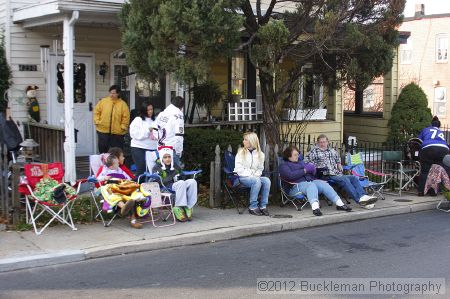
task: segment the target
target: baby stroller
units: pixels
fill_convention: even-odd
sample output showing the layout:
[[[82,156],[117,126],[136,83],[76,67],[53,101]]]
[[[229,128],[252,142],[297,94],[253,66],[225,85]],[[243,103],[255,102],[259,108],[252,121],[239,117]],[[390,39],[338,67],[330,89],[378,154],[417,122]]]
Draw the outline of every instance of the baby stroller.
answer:
[[[404,155],[407,159],[408,160],[419,161],[419,154],[422,146],[422,142],[423,141],[418,138],[415,137],[408,140],[404,149]]]

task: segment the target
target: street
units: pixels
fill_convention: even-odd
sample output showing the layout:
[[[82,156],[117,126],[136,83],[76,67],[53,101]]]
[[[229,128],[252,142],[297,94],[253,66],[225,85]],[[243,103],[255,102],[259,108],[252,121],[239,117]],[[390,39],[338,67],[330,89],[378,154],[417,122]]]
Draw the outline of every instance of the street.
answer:
[[[0,298],[28,298],[33,295],[42,298],[202,298],[208,297],[223,298],[257,298],[256,288],[257,278],[443,278],[447,280],[446,293],[450,294],[449,280],[450,276],[450,261],[447,257],[450,246],[449,214],[432,210],[424,212],[385,217],[254,237],[229,241],[96,259],[88,261],[4,273],[0,273]],[[340,294],[340,298],[349,297]]]

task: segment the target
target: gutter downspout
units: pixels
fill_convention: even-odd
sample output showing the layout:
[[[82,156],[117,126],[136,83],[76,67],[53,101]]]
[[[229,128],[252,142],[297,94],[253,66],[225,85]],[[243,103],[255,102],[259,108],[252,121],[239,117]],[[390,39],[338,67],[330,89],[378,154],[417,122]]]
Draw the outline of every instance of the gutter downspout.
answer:
[[[65,140],[64,144],[65,158],[64,165],[65,163],[65,181],[75,183],[76,179],[75,151],[76,147],[75,141],[74,120],[73,116],[74,112],[74,88],[73,83],[74,79],[73,72],[73,60],[74,62],[73,54],[75,46],[74,26],[79,17],[79,11],[73,11],[70,20],[68,15],[66,16],[63,22],[63,37],[64,63],[65,67],[64,78],[65,83],[64,97],[65,101],[64,105],[65,121]]]
[[[9,65],[11,63],[10,58],[11,60],[11,34],[12,18],[11,5],[10,0],[6,0],[6,5],[5,10],[6,14],[5,18],[5,22],[4,26],[5,26],[4,30],[5,45],[6,59]]]

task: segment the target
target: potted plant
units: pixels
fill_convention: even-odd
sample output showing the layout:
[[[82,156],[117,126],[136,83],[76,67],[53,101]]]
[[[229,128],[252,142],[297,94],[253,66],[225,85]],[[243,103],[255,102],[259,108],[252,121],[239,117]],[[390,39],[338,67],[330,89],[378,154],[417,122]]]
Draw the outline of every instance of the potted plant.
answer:
[[[220,86],[217,82],[211,80],[207,80],[207,81],[197,84],[192,88],[193,94],[195,101],[198,106],[206,109],[207,113],[207,119],[209,123],[211,120],[211,116],[212,108],[219,102],[220,102],[223,96],[223,92],[221,91]]]
[[[239,102],[241,98],[241,94],[240,90],[236,88],[232,92],[231,98],[233,102]]]

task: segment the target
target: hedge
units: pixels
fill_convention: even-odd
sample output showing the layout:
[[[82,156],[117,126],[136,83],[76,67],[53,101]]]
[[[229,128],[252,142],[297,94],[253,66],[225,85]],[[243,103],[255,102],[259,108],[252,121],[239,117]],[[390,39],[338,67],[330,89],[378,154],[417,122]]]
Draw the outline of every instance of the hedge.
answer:
[[[186,128],[185,132],[184,145],[182,160],[187,170],[201,168],[203,172],[199,179],[202,183],[209,182],[210,164],[215,158],[215,149],[216,145],[219,145],[221,150],[221,161],[223,161],[223,152],[231,144],[234,153],[237,151],[238,146],[242,144],[243,136],[242,132],[226,129],[219,130],[207,128]]]

